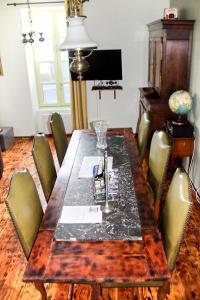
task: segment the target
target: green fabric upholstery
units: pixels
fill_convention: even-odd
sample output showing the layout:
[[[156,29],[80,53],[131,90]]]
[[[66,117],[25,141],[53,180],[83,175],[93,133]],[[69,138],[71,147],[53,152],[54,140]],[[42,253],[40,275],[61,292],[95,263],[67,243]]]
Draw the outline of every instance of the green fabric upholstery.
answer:
[[[57,176],[53,158],[48,141],[44,134],[37,134],[34,138],[34,140],[32,152],[34,160],[38,173],[43,190],[46,200],[47,201],[48,201],[55,183]]]
[[[138,130],[138,143],[140,158],[140,164],[143,161],[147,147],[148,138],[149,136],[150,122],[148,114],[146,112],[142,114]]]
[[[155,196],[155,200],[161,197],[162,189],[165,176],[167,168],[170,155],[171,145],[170,147],[169,142],[166,133],[163,131],[155,131],[152,138],[149,155],[148,176],[148,180],[153,191]]]
[[[63,121],[61,115],[58,113],[56,112],[52,114],[50,122],[51,129],[53,137],[57,155],[60,166],[61,165],[65,155],[68,145]]]
[[[168,263],[170,270],[173,270],[177,256],[179,251],[180,245],[190,213],[192,205],[190,185],[189,179],[187,174],[182,170],[179,167],[175,172],[170,185],[163,210],[162,217],[162,235],[164,247]]]
[[[20,241],[25,254],[28,259],[36,237],[43,216],[43,212],[40,201],[38,193],[34,182],[28,170],[24,169],[25,170],[18,171],[13,174],[10,184],[9,192],[6,200],[6,204],[10,213],[13,222],[15,227]]]

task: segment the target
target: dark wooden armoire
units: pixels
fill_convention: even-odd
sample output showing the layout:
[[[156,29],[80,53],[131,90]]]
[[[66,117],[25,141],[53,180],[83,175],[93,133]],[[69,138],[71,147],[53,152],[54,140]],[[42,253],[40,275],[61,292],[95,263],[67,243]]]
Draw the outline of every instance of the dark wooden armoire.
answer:
[[[171,112],[168,106],[168,101],[171,94],[178,90],[189,90],[192,46],[192,39],[194,20],[159,20],[152,23],[148,24],[149,32],[149,60],[148,83],[148,87],[140,88],[140,112],[139,121],[141,115],[144,111],[148,112],[151,120],[150,137],[155,130],[159,130],[165,127],[166,120],[172,120],[177,118],[177,116]]]

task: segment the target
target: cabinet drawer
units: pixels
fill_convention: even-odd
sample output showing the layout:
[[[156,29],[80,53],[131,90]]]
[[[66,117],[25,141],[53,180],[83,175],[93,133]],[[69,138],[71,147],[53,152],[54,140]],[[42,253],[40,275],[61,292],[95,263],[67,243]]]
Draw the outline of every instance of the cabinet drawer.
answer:
[[[172,138],[172,156],[175,157],[183,157],[192,156],[194,147],[194,138]]]

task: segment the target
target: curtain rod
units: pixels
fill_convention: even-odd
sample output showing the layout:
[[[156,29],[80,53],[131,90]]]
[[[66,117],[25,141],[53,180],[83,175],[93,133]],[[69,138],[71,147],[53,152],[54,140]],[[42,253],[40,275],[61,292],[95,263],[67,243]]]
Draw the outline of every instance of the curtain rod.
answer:
[[[30,5],[39,4],[51,4],[64,3],[64,1],[46,1],[44,2],[29,2]],[[7,6],[14,6],[23,5],[27,5],[27,2],[23,3],[7,3]]]

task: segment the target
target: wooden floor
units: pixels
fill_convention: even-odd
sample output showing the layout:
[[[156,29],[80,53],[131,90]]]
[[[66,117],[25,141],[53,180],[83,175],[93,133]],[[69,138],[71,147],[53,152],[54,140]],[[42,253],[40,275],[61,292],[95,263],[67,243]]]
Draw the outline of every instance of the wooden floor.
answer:
[[[30,299],[35,300],[40,300],[40,294],[37,292],[32,284],[23,284],[22,279],[26,264],[26,260],[18,241],[4,202],[8,191],[9,181],[13,171],[24,167],[29,168],[39,190],[43,203],[45,203],[43,195],[41,193],[41,189],[31,154],[32,140],[28,138],[26,139],[16,139],[15,145],[7,151],[3,152],[4,172],[2,179],[0,181],[0,300],[15,300],[19,299],[28,300]],[[173,272],[171,282],[171,291],[167,299],[170,300],[200,299],[200,206],[196,201],[194,196],[194,203],[192,215],[190,219],[187,232],[181,247],[175,271]],[[67,299],[68,285],[47,284],[46,286],[49,298],[60,300]],[[90,299],[91,292],[91,288],[87,286],[76,286],[74,293],[74,300],[85,300]],[[118,299],[123,300],[133,299],[131,289],[121,289],[117,291],[113,289],[110,292],[110,299],[115,300],[118,292]],[[139,299],[156,299],[157,293],[157,289],[140,289],[140,295]],[[58,164],[54,149],[50,139],[51,146],[58,170]]]

